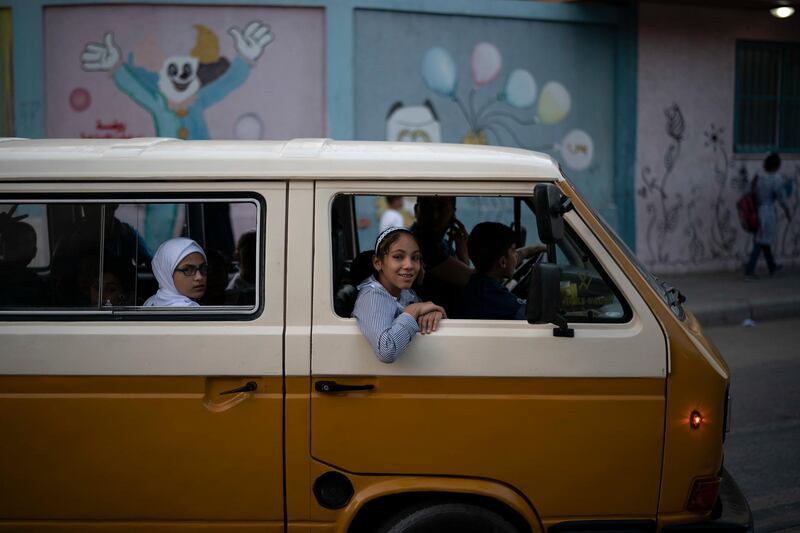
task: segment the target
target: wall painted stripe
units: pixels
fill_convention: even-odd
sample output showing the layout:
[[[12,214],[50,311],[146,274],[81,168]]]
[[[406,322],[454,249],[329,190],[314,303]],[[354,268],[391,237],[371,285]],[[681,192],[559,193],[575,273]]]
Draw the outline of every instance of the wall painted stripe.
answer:
[[[334,139],[347,140],[355,138],[354,81],[355,77],[354,66],[355,48],[354,21],[355,11],[345,2],[333,2],[326,10],[326,62],[328,135]]]
[[[630,248],[635,252],[636,238],[635,199],[635,167],[637,128],[637,100],[638,12],[635,4],[621,19],[617,32],[617,38],[614,109],[615,125],[614,189],[615,201],[619,211],[619,234]]]
[[[36,1],[23,2],[16,1],[12,7],[13,64],[14,108],[14,122],[17,136],[39,138],[44,135],[44,111],[43,34],[41,5]]]

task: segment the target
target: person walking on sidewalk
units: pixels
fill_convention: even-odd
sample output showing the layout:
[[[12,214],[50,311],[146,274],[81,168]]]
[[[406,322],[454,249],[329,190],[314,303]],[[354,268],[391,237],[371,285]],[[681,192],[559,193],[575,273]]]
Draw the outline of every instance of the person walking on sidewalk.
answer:
[[[785,196],[784,178],[778,172],[781,165],[781,159],[777,153],[771,152],[765,158],[763,166],[765,174],[754,176],[755,183],[754,190],[758,210],[759,228],[754,237],[754,245],[745,269],[745,279],[757,279],[755,272],[756,263],[763,250],[770,276],[783,267],[774,261],[771,245],[775,239],[777,231],[777,212],[775,204],[779,203],[784,210],[788,220],[790,216],[790,212]]]

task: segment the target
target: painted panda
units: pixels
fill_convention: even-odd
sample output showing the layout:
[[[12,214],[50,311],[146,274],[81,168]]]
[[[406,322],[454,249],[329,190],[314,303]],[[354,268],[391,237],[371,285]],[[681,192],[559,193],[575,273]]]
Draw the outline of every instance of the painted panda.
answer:
[[[386,141],[425,142],[441,142],[441,126],[437,115],[430,101],[426,100],[422,106],[405,106],[399,101],[393,104],[388,113],[386,121]]]

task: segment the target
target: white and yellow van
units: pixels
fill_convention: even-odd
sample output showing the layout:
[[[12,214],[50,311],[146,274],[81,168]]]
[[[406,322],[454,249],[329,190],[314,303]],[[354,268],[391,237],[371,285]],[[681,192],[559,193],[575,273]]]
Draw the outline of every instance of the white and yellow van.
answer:
[[[730,370],[675,291],[651,276],[581,198],[548,156],[515,149],[451,145],[295,140],[287,142],[183,141],[162,138],[121,140],[0,140],[0,531],[131,531],[462,532],[746,531],[753,527],[747,502],[723,466]],[[416,337],[395,364],[380,363],[349,314],[356,257],[373,247],[374,213],[385,195],[455,197],[458,217],[470,225],[487,219],[514,225],[519,244],[545,242],[550,249],[511,281],[529,297],[528,321],[446,319],[435,334]],[[142,307],[157,288],[149,264],[155,245],[182,234],[206,247],[210,266],[208,288],[199,308]],[[236,242],[255,233],[254,276],[242,289],[231,290],[245,266]]]

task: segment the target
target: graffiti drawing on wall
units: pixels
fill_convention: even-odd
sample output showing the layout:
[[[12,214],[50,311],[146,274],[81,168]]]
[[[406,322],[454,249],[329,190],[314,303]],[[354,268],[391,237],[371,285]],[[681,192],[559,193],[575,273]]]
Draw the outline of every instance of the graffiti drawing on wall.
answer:
[[[406,106],[401,102],[395,102],[390,109],[386,119],[386,139],[393,141],[418,142],[441,142],[441,126],[437,115],[430,101],[426,100],[422,106]]]
[[[716,191],[712,205],[714,216],[712,223],[707,233],[708,237],[708,252],[712,259],[724,259],[734,257],[738,254],[735,247],[739,232],[733,207],[725,193],[727,189],[731,186],[741,191],[745,185],[732,180],[728,184],[731,164],[723,138],[724,129],[716,126],[712,123],[708,130],[704,132],[705,141],[704,146],[712,150],[714,162],[712,174]],[[699,256],[693,260],[699,260],[703,256]]]
[[[231,61],[219,55],[219,38],[211,29],[201,24],[195,25],[196,43],[191,50],[154,51],[157,56],[163,56],[160,69],[156,72],[136,64],[132,51],[123,61],[123,52],[115,42],[113,32],[106,32],[102,43],[88,42],[80,58],[83,70],[90,72],[108,72],[119,89],[150,114],[154,122],[156,135],[189,139],[206,139],[210,138],[204,114],[206,109],[222,100],[246,81],[251,70],[274,37],[268,25],[258,21],[252,21],[242,30],[235,26],[227,30],[233,40],[237,56]],[[249,137],[260,138],[261,124],[257,115],[247,114],[236,125]],[[85,109],[91,101],[91,95],[84,88],[78,88],[70,94],[70,103],[77,112]],[[117,121],[110,125],[102,124],[98,120],[96,130],[104,132],[110,131],[122,136],[125,132],[125,125]],[[83,136],[112,136],[108,135],[87,134]]]
[[[570,113],[572,102],[569,91],[559,81],[548,81],[540,90],[533,75],[526,69],[516,68],[507,73],[502,89],[494,94],[486,94],[489,84],[503,75],[503,58],[497,46],[489,42],[479,42],[474,46],[470,59],[472,86],[468,89],[465,97],[459,94],[459,68],[451,53],[443,47],[432,47],[425,52],[421,64],[422,76],[427,88],[437,95],[448,99],[456,105],[467,124],[468,130],[461,140],[465,144],[488,144],[491,140],[500,145],[509,139],[519,147],[525,146],[515,131],[515,127],[529,127],[553,125],[562,121]],[[594,145],[592,139],[585,131],[576,129],[569,131],[560,144],[530,147],[539,150],[556,150],[560,152],[565,163],[574,170],[583,170],[589,167],[593,159]]]
[[[649,165],[643,166],[640,173],[641,186],[637,190],[637,195],[642,199],[647,219],[644,238],[646,249],[641,255],[647,264],[658,269],[668,269],[672,267],[694,267],[707,263],[731,267],[744,260],[752,247],[752,235],[745,233],[739,225],[734,202],[749,187],[757,173],[763,172],[760,161],[740,162],[737,170],[726,145],[724,128],[712,123],[703,133],[703,148],[708,151],[711,168],[690,169],[688,177],[675,172],[686,137],[686,123],[680,105],[674,103],[664,110],[666,134],[669,140],[663,156],[662,169],[657,172]],[[795,258],[800,254],[800,225],[787,223],[782,217],[778,238],[773,249],[776,257]],[[800,165],[795,164],[792,168],[782,168],[790,210],[790,219],[794,221],[800,207],[800,199],[793,193],[800,181]],[[699,183],[691,179],[700,174]]]
[[[788,199],[789,209],[789,216],[788,223],[784,223],[781,227],[777,241],[776,252],[776,256],[781,257],[796,258],[800,257],[800,223],[798,223],[798,216],[800,216],[800,194],[798,194],[798,185],[800,185],[800,165],[795,164],[790,174],[784,173],[785,179],[786,195]]]
[[[675,165],[679,158],[684,137],[685,125],[683,115],[679,106],[673,103],[671,107],[665,109],[666,123],[666,132],[671,141],[664,154],[663,165],[663,171],[657,177],[650,166],[643,167],[641,174],[641,181],[645,184],[638,191],[640,196],[648,199],[645,209],[650,219],[646,229],[646,241],[652,261],[663,263],[669,262],[669,252],[665,250],[666,237],[678,229],[679,220],[681,209],[684,205],[683,195],[679,193],[672,195],[668,192],[668,185],[672,176]]]

